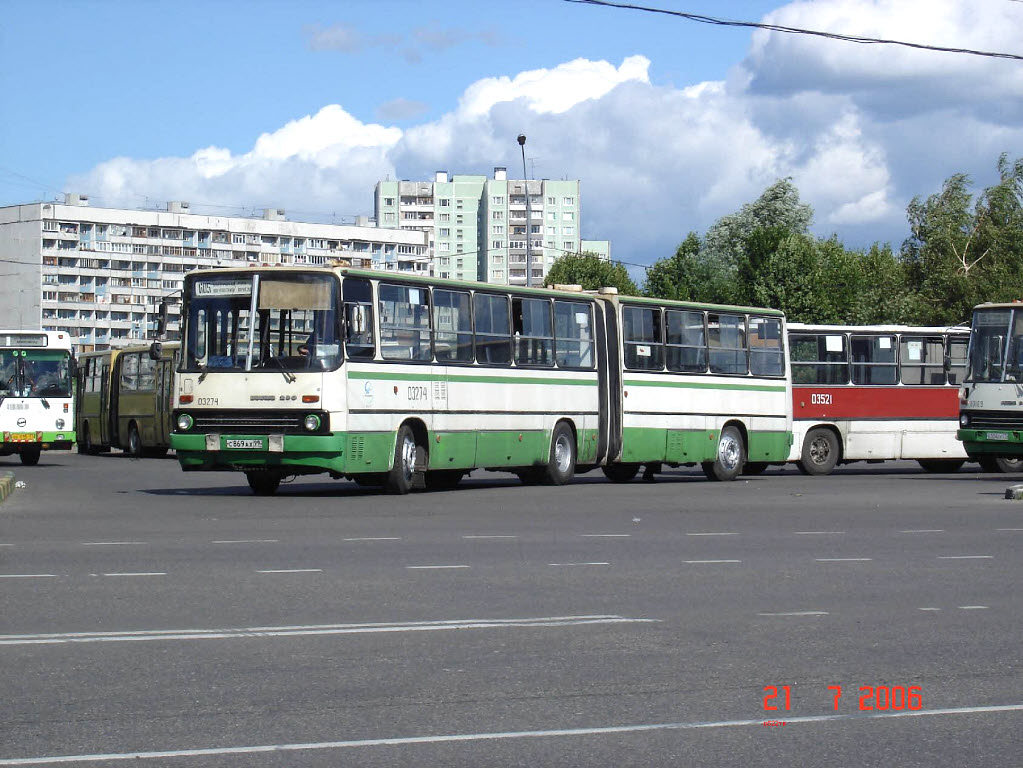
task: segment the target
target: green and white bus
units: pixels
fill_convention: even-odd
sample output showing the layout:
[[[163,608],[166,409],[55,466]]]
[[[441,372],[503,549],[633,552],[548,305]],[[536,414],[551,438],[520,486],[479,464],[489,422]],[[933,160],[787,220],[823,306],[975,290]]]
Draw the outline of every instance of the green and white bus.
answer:
[[[42,450],[69,450],[75,441],[75,426],[73,400],[74,361],[70,336],[66,333],[40,330],[0,330],[0,457],[17,453],[23,465],[38,464]]]
[[[184,471],[243,470],[255,494],[273,494],[284,477],[321,472],[402,494],[416,487],[451,487],[473,468],[513,471],[526,483],[563,484],[577,472],[600,468],[614,481],[630,480],[644,464],[653,473],[663,465],[702,464],[709,478],[734,479],[746,462],[785,462],[791,445],[790,380],[784,355],[784,315],[772,310],[677,303],[570,290],[516,288],[335,267],[206,270],[185,277],[181,363],[175,376],[172,446]]]
[[[1023,467],[1023,353],[1023,303],[984,303],[974,308],[968,352],[968,365],[960,391],[959,428],[957,435],[971,459],[979,461],[984,468],[1017,471]]]

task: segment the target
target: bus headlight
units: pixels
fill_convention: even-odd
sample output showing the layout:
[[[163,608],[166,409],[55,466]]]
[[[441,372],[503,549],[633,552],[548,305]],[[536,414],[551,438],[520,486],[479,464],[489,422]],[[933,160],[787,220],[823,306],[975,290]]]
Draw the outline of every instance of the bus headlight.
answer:
[[[970,421],[969,415],[964,413],[960,415],[959,420],[961,426],[966,427],[969,425]]]
[[[194,420],[188,413],[181,413],[177,418],[177,426],[179,431],[185,432],[191,429],[194,424]]]
[[[315,414],[309,414],[304,418],[303,425],[307,431],[316,431],[321,426],[321,420],[319,416]]]
[[[65,425],[65,421],[66,420],[60,418],[56,419],[55,424],[57,430],[63,430]]]

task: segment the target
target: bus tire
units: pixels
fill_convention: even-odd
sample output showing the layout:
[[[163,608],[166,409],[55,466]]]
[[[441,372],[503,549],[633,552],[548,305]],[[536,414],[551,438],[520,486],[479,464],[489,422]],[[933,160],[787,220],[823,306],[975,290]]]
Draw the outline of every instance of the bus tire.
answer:
[[[745,447],[741,432],[734,426],[726,426],[721,431],[719,438],[715,459],[711,462],[703,462],[701,466],[706,477],[714,481],[729,481],[734,480],[741,474],[745,460]]]
[[[745,475],[750,476],[762,474],[770,466],[765,462],[748,462],[744,464],[742,474]]]
[[[23,450],[19,455],[21,463],[26,466],[34,466],[38,464],[41,454],[41,449],[38,447],[31,447]]]
[[[614,483],[627,483],[633,480],[638,473],[640,466],[639,464],[621,463],[613,463],[602,467],[603,473],[607,479]]]
[[[464,470],[436,470],[426,472],[425,480],[426,488],[430,490],[451,490],[458,486],[465,473]]]
[[[809,431],[804,440],[801,456],[798,462],[800,470],[806,475],[826,475],[831,473],[838,462],[840,448],[834,433],[830,429],[816,428]]]
[[[998,457],[988,456],[979,456],[977,460],[982,470],[988,473],[1012,473],[1023,471],[1023,459],[1017,458]]]
[[[95,453],[95,450],[92,443],[90,428],[88,422],[84,422],[82,428],[82,432],[77,444],[78,453],[82,455],[91,455]]]
[[[411,490],[413,478],[415,472],[419,449],[413,431],[409,425],[404,424],[398,429],[392,466],[388,472],[386,481],[384,485],[387,492],[396,495],[405,495]]]
[[[933,473],[950,473],[958,471],[964,464],[966,460],[952,459],[921,459],[917,462],[926,472]]]
[[[559,486],[570,482],[574,476],[576,459],[576,448],[574,432],[566,422],[559,422],[553,430],[549,457],[546,467],[541,471],[540,478],[542,485]]]
[[[253,470],[245,473],[249,485],[253,493],[258,496],[271,496],[275,494],[278,489],[281,482],[281,477],[264,470]]]
[[[129,432],[126,453],[133,458],[141,458],[142,454],[142,443],[138,428],[134,421],[129,425]]]

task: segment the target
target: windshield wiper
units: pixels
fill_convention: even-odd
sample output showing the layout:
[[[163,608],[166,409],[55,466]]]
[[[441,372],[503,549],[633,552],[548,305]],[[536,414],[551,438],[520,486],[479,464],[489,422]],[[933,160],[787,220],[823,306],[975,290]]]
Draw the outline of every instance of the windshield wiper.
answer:
[[[201,384],[208,374],[209,371],[208,366],[204,366],[200,363],[197,362],[196,364],[199,368],[200,372],[200,376],[198,378],[197,383]]]
[[[41,397],[40,399],[42,404],[44,408],[48,410],[50,407],[50,405],[46,399],[46,398]]]
[[[272,347],[269,350],[269,358],[273,360],[278,364],[285,379],[289,384],[295,382],[296,377],[285,368],[284,365],[274,353]]]

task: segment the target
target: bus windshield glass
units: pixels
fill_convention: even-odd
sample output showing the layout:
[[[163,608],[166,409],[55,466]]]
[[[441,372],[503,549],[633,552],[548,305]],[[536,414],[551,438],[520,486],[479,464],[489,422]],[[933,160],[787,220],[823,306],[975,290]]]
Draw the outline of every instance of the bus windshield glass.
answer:
[[[969,362],[966,381],[978,383],[989,382],[1001,382],[1006,375],[1013,381],[1020,377],[1020,335],[1018,327],[1015,334],[1011,334],[1012,326],[1019,324],[1012,322],[1012,314],[1021,315],[1009,309],[988,309],[975,311],[972,336],[970,341]],[[1005,365],[1007,352],[1009,357],[1009,366]]]
[[[295,273],[211,275],[192,276],[186,286],[187,309],[183,366],[185,371],[274,371],[329,370],[337,367],[341,360],[338,332],[337,281],[333,276]]]
[[[0,349],[0,397],[71,397],[70,355],[65,351],[32,349],[22,350]]]

